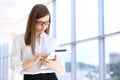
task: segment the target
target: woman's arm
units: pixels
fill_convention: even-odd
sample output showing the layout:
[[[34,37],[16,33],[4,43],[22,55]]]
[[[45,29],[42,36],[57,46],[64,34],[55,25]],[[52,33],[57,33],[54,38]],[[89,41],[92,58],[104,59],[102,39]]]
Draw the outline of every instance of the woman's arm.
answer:
[[[24,37],[19,36],[17,37],[16,37],[14,41],[13,41],[11,54],[10,57],[10,65],[11,69],[19,73],[25,69],[37,63],[43,58],[47,57],[47,54],[43,53],[38,53],[41,54],[35,57],[35,58],[28,61],[25,61],[25,62],[22,60],[23,56],[21,55],[25,53],[22,53],[22,48],[24,44],[24,42],[22,42],[23,38]],[[28,56],[29,58],[29,55]]]
[[[23,68],[24,69],[25,69],[35,64],[36,64],[41,60],[47,58],[48,55],[43,53],[38,54],[33,60],[31,60],[23,62],[22,66]]]

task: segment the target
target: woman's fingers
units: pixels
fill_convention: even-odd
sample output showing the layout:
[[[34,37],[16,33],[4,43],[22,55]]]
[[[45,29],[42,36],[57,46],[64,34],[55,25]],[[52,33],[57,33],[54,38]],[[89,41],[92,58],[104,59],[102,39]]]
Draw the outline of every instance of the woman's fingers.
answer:
[[[39,56],[45,58],[49,57],[48,56],[48,54],[46,53],[40,53]]]
[[[55,55],[54,60],[57,61],[58,61],[58,57],[59,56]]]

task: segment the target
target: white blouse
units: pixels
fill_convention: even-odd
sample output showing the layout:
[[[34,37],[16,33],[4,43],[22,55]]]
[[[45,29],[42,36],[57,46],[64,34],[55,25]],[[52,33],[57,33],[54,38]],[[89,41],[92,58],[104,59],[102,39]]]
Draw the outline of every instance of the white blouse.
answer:
[[[20,34],[22,35],[18,35],[13,42],[12,49],[11,58],[10,56],[11,61],[10,66],[11,64],[11,69],[20,73],[21,74],[31,74],[46,73],[50,73],[55,72],[55,71],[49,68],[47,68],[41,65],[41,62],[37,63],[38,64],[32,65],[32,66],[28,68],[23,70],[22,63],[25,61],[29,60],[33,60],[36,56],[33,56],[32,53],[31,48],[30,46],[26,46],[24,40],[24,34]],[[47,53],[49,55],[53,54],[54,56],[55,54],[54,50],[55,51],[57,48],[58,50],[58,45],[56,41],[53,37],[51,37],[45,33],[42,33],[40,37],[40,44],[39,46],[36,40],[36,44],[35,47],[36,47],[35,51],[35,55],[39,54],[41,52]],[[55,55],[57,55],[61,65],[64,67],[64,71],[60,73],[57,74],[64,74],[65,72],[65,63],[63,58],[65,57],[58,54]]]

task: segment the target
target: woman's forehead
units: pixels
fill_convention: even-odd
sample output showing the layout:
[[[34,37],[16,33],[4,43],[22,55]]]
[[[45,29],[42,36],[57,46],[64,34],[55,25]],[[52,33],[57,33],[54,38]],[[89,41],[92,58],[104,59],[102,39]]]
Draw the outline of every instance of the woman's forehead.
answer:
[[[49,20],[50,16],[48,15],[45,16],[41,18],[37,19],[37,21],[43,21],[44,22]]]

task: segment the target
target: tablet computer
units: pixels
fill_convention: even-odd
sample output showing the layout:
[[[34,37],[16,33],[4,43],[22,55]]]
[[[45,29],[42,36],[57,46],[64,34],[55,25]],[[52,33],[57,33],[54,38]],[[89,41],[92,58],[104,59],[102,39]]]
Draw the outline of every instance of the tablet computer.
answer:
[[[64,57],[67,50],[65,49],[58,49],[53,52],[55,53],[51,53],[47,58],[47,59],[53,60],[56,54],[57,55],[62,56],[62,60],[63,58]],[[41,69],[48,69],[44,66],[41,66]]]
[[[57,55],[64,55],[64,52],[65,54],[67,50],[65,49],[59,49],[55,50],[55,52],[50,54],[47,58],[48,59],[54,59],[54,56]]]

